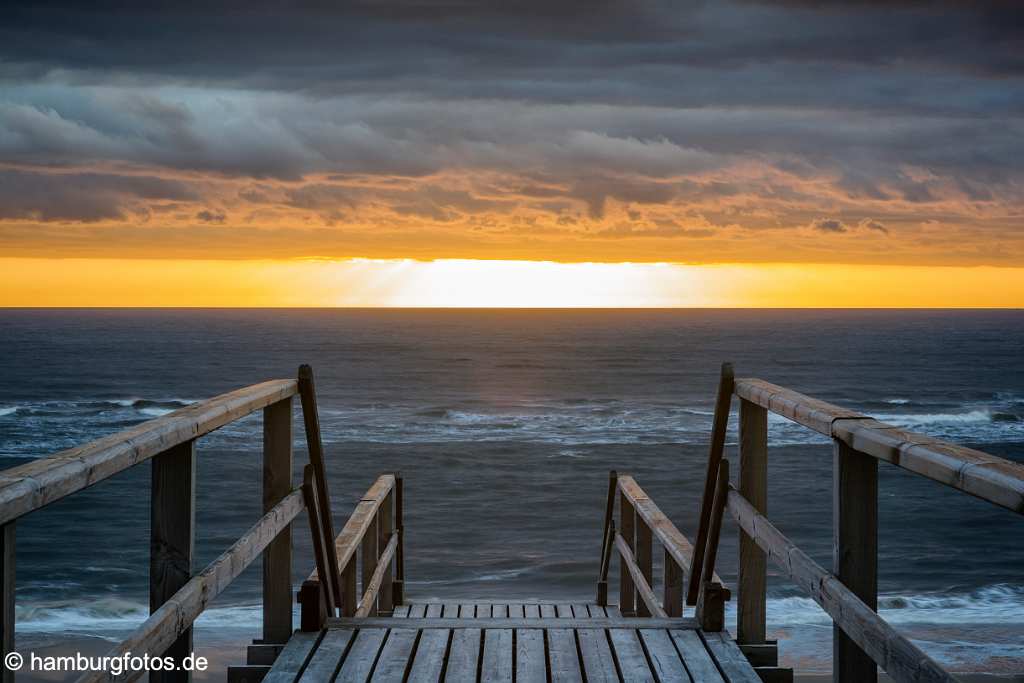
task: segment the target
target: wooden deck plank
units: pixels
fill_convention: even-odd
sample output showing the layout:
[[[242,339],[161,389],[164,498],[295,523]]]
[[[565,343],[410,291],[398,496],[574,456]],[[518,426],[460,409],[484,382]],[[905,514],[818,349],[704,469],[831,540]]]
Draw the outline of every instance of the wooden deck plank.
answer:
[[[459,618],[464,619],[471,619],[476,617],[477,604],[471,603],[463,603],[459,605]]]
[[[325,633],[314,651],[299,680],[300,683],[319,683],[332,680],[346,651],[350,646],[353,635],[352,630],[332,630]]]
[[[418,631],[414,629],[393,628],[389,633],[381,651],[377,665],[373,670],[372,681],[376,683],[402,683],[415,647]]]
[[[724,681],[714,661],[696,631],[688,630],[670,630],[669,634],[687,668],[693,680],[702,683],[716,683]]]
[[[576,633],[579,644],[579,650],[587,683],[618,683],[619,679],[606,631],[602,629],[579,629]],[[632,680],[628,678],[624,680]]]
[[[410,606],[408,605],[398,605],[400,606],[395,606],[391,617],[398,618],[404,618],[409,616]]]
[[[421,603],[417,604],[410,605],[409,611],[406,618],[425,618],[427,606]]]
[[[459,615],[459,607],[458,603],[443,603],[443,614],[444,618],[457,618]]]
[[[513,629],[492,629],[485,631],[484,638],[480,678],[481,683],[513,683]]]
[[[358,631],[335,679],[336,683],[365,683],[373,671],[380,651],[388,633],[387,629],[379,628],[369,628]],[[329,678],[316,679],[321,682],[332,680]]]
[[[546,618],[557,617],[555,606],[550,604],[541,604],[539,606],[540,616]]]
[[[491,618],[509,618],[509,606],[506,604],[495,604],[491,606]]]
[[[738,646],[727,633],[721,632],[705,633],[700,631],[700,636],[720,669],[730,683],[760,683],[760,679]]]
[[[511,618],[521,618],[525,617],[525,605],[521,603],[515,603],[508,605],[508,616]]]
[[[649,681],[653,683],[654,679],[647,658],[636,631],[632,629],[609,629],[608,634],[624,681]]]
[[[578,683],[583,680],[580,665],[575,634],[572,629],[559,629],[553,628],[547,631],[549,649],[550,669],[552,683]]]
[[[647,653],[651,668],[660,683],[692,683],[693,681],[685,667],[667,631],[662,629],[640,629],[639,634]]]
[[[431,603],[426,606],[426,618],[438,618],[442,617],[443,613],[443,605],[439,603]]]
[[[269,683],[293,683],[314,650],[320,638],[321,632],[312,632],[296,631],[288,641],[276,659],[267,675],[263,680]]]
[[[613,618],[622,618],[622,613],[617,605],[610,605],[605,608],[608,617]]]
[[[547,683],[547,663],[544,640],[544,631],[540,629],[516,629],[516,683]]]
[[[420,637],[406,683],[438,683],[444,669],[451,631],[447,629],[424,629]]]
[[[588,619],[592,617],[590,610],[586,604],[573,604],[571,606],[573,618],[582,619]]]
[[[481,649],[482,632],[479,628],[456,630],[452,637],[449,653],[445,681],[455,683],[476,683]]]
[[[555,607],[556,616],[559,618],[573,618],[572,606],[569,604],[556,604]]]

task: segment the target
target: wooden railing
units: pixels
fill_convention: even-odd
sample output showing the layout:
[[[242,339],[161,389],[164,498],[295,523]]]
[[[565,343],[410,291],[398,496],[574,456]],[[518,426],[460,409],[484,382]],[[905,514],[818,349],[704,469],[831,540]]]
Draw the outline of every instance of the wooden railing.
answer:
[[[714,570],[714,561],[717,551],[727,475],[720,488],[717,523],[706,536],[703,556],[711,561],[693,565],[694,549],[689,540],[682,534],[630,476],[620,476],[614,471],[610,473],[596,602],[602,606],[608,606],[608,576],[613,548],[620,557],[619,608],[623,617],[683,617],[683,588],[685,575],[696,576],[699,587],[696,616],[705,631],[721,631],[724,624],[724,603],[730,599],[730,593]],[[655,538],[664,552],[661,601],[654,591],[653,556]],[[619,522],[615,518],[616,498],[618,498]],[[713,512],[709,519],[716,520]]]
[[[397,473],[381,475],[358,503],[339,535],[332,541],[323,519],[315,482],[316,473],[313,465],[307,465],[303,489],[307,504],[313,536],[316,568],[303,583],[298,595],[300,607],[300,628],[304,631],[320,631],[328,617],[364,617],[392,614],[395,605],[403,602],[404,568],[403,535],[403,480]],[[357,593],[357,569],[362,583],[362,593]],[[341,571],[331,570],[331,559]],[[326,575],[332,580],[322,581]]]
[[[731,364],[722,366],[704,497],[702,501],[695,564],[704,548],[699,539],[717,534],[713,519],[719,504],[716,492],[729,465],[722,455],[731,396],[739,396],[739,488],[728,485],[726,507],[741,527],[737,595],[737,640],[747,655],[775,647],[766,637],[767,559],[771,559],[782,571],[813,598],[833,619],[833,679],[838,682],[870,683],[876,680],[879,666],[897,681],[951,681],[956,680],[877,614],[878,501],[877,462],[884,461],[1013,511],[1024,514],[1024,465],[892,426],[863,415],[757,379],[734,379]],[[767,415],[770,411],[833,439],[833,565],[831,573],[817,564],[766,519],[768,440]],[[691,580],[689,602],[694,600],[694,584]]]
[[[263,556],[263,646],[276,647],[292,635],[292,548],[291,523],[305,508],[303,492],[292,485],[292,397],[300,393],[307,423],[316,421],[311,368],[302,365],[298,380],[272,380],[205,400],[115,434],[0,473],[0,568],[3,608],[0,612],[0,639],[4,654],[14,651],[15,528],[18,518],[151,459],[150,617],[109,654],[116,655],[127,653],[175,657],[179,666],[192,649],[192,624],[204,610],[257,556]],[[196,498],[196,441],[202,436],[261,409],[263,413],[262,518],[219,557],[197,574],[193,574]],[[81,676],[80,681],[128,681],[137,679],[143,672],[126,672],[117,678],[108,672],[95,672]],[[151,672],[150,680],[163,682],[191,680],[186,671]],[[3,682],[13,681],[13,672],[4,670]],[[319,440],[319,431],[306,437]],[[322,476],[322,457],[316,468]]]

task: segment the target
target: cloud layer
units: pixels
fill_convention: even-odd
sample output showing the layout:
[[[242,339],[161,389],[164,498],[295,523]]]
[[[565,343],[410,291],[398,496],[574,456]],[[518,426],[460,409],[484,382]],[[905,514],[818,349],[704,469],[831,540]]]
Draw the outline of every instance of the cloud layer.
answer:
[[[102,3],[88,11],[58,2],[14,6],[0,29],[0,245],[6,255],[256,258],[309,256],[458,257],[705,262],[764,261],[1021,265],[1024,261],[1024,167],[1024,24],[1011,3],[836,3],[825,9],[804,2],[648,3],[467,3],[410,1],[288,6],[216,3],[197,6]]]

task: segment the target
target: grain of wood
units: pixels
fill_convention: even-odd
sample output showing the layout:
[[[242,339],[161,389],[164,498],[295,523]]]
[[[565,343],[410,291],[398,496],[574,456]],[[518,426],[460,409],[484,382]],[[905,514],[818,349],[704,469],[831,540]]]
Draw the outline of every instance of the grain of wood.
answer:
[[[321,683],[332,680],[353,640],[354,631],[328,631],[323,636],[302,672],[299,683]]]
[[[378,655],[381,650],[388,633],[387,629],[370,629],[360,629],[356,634],[343,661],[335,679],[335,683],[366,683],[373,671]],[[322,681],[331,679],[319,679]]]
[[[445,680],[450,683],[475,683],[477,679],[482,645],[482,631],[478,628],[455,630],[452,635],[445,676]]]
[[[378,662],[373,671],[372,681],[376,683],[400,683],[404,680],[416,643],[418,632],[414,629],[393,628],[388,632],[386,640],[381,650]]]
[[[484,632],[484,638],[480,677],[481,683],[512,683],[514,674],[513,659],[514,652],[513,645],[513,629],[490,629]]]
[[[262,683],[293,683],[302,670],[321,637],[321,633],[296,631],[287,642],[281,652],[275,660],[270,671],[264,679]]]
[[[564,629],[552,628],[547,631],[550,670],[550,674],[552,683],[580,683],[583,679],[580,664],[575,634],[572,629]]]
[[[640,629],[638,632],[649,657],[651,669],[660,683],[693,683],[667,631],[663,629]]]
[[[603,629],[580,629],[575,633],[578,639],[580,656],[583,666],[583,670],[587,683],[618,683],[618,676],[615,663],[606,633]]]
[[[654,679],[645,652],[635,629],[609,629],[607,633],[613,649],[623,680],[641,682],[649,682],[653,683]]]
[[[263,619],[263,642],[268,643],[285,643],[292,634],[292,530],[289,524],[270,544],[263,554],[262,571],[263,599],[262,603]],[[291,492],[293,463],[292,450],[292,397],[288,398],[263,409],[263,442],[262,495],[264,515]]]
[[[426,629],[421,631],[420,638],[409,673],[406,683],[438,683],[443,672],[446,660],[451,631],[446,629]]]
[[[677,649],[693,681],[700,683],[725,683],[725,682],[714,661],[697,632],[692,630],[670,630],[669,635]]]

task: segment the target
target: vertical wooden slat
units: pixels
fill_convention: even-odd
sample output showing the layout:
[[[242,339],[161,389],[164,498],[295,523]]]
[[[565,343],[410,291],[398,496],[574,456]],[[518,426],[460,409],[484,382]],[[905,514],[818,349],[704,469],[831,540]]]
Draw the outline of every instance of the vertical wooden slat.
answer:
[[[404,604],[404,500],[403,479],[399,472],[396,472],[394,493],[395,507],[395,529],[399,536],[395,556],[394,578],[392,592],[392,599],[394,604],[399,605]]]
[[[877,610],[877,536],[878,520],[877,459],[853,450],[837,439],[834,443],[833,558],[833,573],[871,609]],[[877,679],[877,666],[839,627],[833,625],[833,682],[838,683],[874,683]]]
[[[721,631],[724,627],[724,601],[727,596],[727,590],[714,580],[716,563],[723,515],[728,494],[729,480],[729,460],[722,459],[719,464],[714,500],[709,519],[707,541],[703,558],[703,565],[698,572],[701,578],[701,591],[699,592],[696,617],[703,630],[711,632]]]
[[[0,598],[3,602],[0,606],[0,643],[3,657],[15,650],[15,584],[16,566],[15,562],[16,522],[12,521],[0,527],[0,580],[2,584]],[[4,666],[0,675],[1,683],[14,683],[14,672]]]
[[[268,546],[263,555],[263,639],[265,643],[286,643],[292,634],[292,606],[291,602],[292,580],[292,540],[290,524]],[[263,513],[267,513],[292,491],[292,401],[290,397],[263,409]]]
[[[681,617],[683,610],[683,572],[667,549],[664,553],[664,587],[663,606],[668,617]]]
[[[324,575],[330,571],[327,556],[334,552],[332,543],[326,537],[320,514],[320,506],[317,499],[316,468],[311,464],[307,464],[304,469],[302,490],[308,517],[317,572],[317,581],[305,581],[300,591],[300,600],[302,605],[301,626],[303,631],[319,630],[327,616],[334,616],[338,599],[334,592],[335,588],[334,582],[324,579]]]
[[[715,406],[705,483],[700,509],[697,536],[695,541],[692,567],[701,567],[703,563],[703,552],[706,542],[710,512],[713,499],[718,466],[723,454],[732,395],[734,390],[734,372],[731,363],[723,363],[721,367],[719,383]],[[692,572],[687,592],[687,604],[695,606],[700,588],[696,572]]]
[[[370,524],[361,542],[360,553],[362,557],[362,563],[361,585],[360,592],[364,593],[368,587],[371,579],[376,570],[379,558],[379,550],[378,545],[379,537],[377,531],[380,525],[379,509]],[[374,604],[367,613],[367,617],[377,615],[376,600],[374,600]]]
[[[765,554],[749,536],[741,530],[740,535],[737,610],[737,642],[746,644],[766,642],[766,605],[767,559]],[[767,513],[767,410],[743,398],[740,402],[739,428],[740,432],[740,492],[762,515]]]
[[[300,366],[298,373],[298,385],[310,463],[315,469],[315,484],[317,488],[317,498],[321,512],[320,516],[325,534],[332,545],[336,537],[334,531],[330,500],[327,483],[326,469],[319,422],[314,379],[311,366],[305,364]],[[329,578],[321,576],[321,581],[330,580],[333,584],[333,592],[337,598],[344,594],[336,553],[331,551],[326,559],[330,572]],[[351,607],[354,614],[355,607]]]
[[[394,532],[393,523],[393,512],[392,508],[394,499],[393,490],[387,494],[380,509],[378,524],[378,549],[382,550],[386,548]],[[394,607],[393,596],[392,561],[389,561],[385,570],[378,597],[378,611],[383,614],[391,614]]]
[[[609,480],[606,501],[606,511],[603,529],[602,548],[599,569],[599,578],[597,588],[596,605],[607,606],[608,584],[607,580],[614,535],[614,515],[615,495],[617,488],[617,473],[613,469],[609,474]]]
[[[356,556],[354,553],[351,558],[341,573],[340,581],[342,590],[341,605],[341,612],[343,617],[353,617],[358,607],[357,582],[357,577],[356,573],[357,567]]]
[[[642,520],[638,518],[636,532],[636,556],[637,564],[648,585],[653,587],[653,555],[652,548],[653,540],[651,528]],[[637,605],[637,615],[641,617],[652,616],[645,602],[641,600]]]
[[[194,441],[188,441],[167,450],[153,458],[151,484],[150,596],[150,609],[151,613],[160,607],[191,579],[194,544],[195,510],[195,471],[196,465]],[[192,653],[192,629],[188,628],[164,653],[153,653],[162,656],[172,657],[181,665],[185,657]],[[191,672],[181,671],[152,672],[150,680],[156,683],[177,683],[191,680]]]
[[[619,583],[620,589],[619,607],[623,617],[632,617],[636,614],[635,586],[625,562],[620,560],[620,579]],[[635,513],[626,495],[621,492],[620,497],[620,528],[619,532],[629,547],[633,550],[635,543]]]

